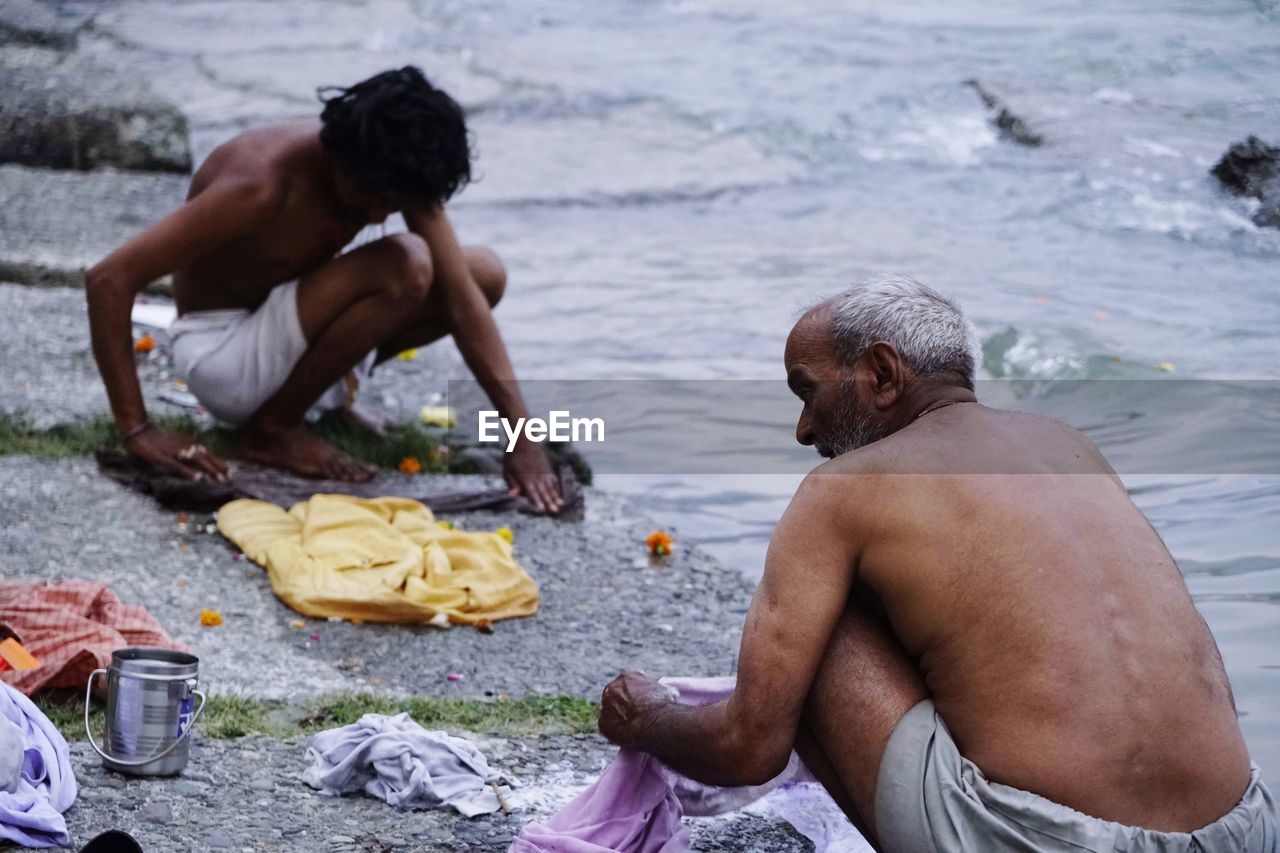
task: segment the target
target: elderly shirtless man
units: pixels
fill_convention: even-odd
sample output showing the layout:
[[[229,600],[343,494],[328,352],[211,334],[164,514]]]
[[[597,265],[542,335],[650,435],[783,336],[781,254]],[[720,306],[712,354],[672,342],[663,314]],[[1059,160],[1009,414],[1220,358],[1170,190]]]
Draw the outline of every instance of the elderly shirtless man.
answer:
[[[226,477],[225,464],[206,450],[149,422],[143,404],[130,345],[130,305],[146,284],[171,272],[179,318],[169,330],[176,364],[194,394],[215,417],[241,428],[237,452],[244,458],[316,478],[367,480],[373,475],[304,427],[310,409],[349,409],[359,379],[378,361],[450,334],[502,418],[528,416],[492,312],[505,287],[505,269],[491,250],[461,247],[442,205],[470,179],[470,155],[463,112],[457,103],[412,67],[382,73],[327,98],[320,119],[250,130],[216,149],[194,176],[186,204],[90,269],[86,282],[93,348],[122,438],[130,452],[157,467],[180,475]],[[505,458],[507,483],[539,509],[555,512],[562,504],[559,485],[541,448],[522,439]],[[381,223],[393,212],[402,211],[410,233],[388,236],[339,254],[366,225]]]
[[[976,335],[954,304],[912,279],[882,275],[813,308],[797,323],[785,347],[788,384],[803,403],[796,438],[831,459],[806,478],[778,526],[744,630],[736,692],[724,703],[696,708],[674,704],[660,684],[639,673],[626,672],[605,689],[599,727],[614,743],[647,751],[694,780],[721,785],[757,784],[779,773],[794,748],[868,839],[884,851],[1273,851],[1277,843],[1275,806],[1245,748],[1222,658],[1171,557],[1098,450],[1078,431],[1045,417],[988,409],[974,399]]]

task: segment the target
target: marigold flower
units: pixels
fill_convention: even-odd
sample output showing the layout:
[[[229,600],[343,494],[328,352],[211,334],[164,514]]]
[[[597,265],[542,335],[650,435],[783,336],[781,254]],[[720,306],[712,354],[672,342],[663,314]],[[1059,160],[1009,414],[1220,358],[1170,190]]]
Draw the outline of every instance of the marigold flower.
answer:
[[[406,456],[400,462],[398,468],[401,473],[413,475],[420,473],[422,469],[421,463],[416,457],[410,456]]]
[[[646,544],[649,551],[652,555],[659,556],[664,556],[668,555],[672,552],[674,545],[674,540],[670,535],[663,531],[659,530],[652,533],[646,538]]]
[[[514,533],[509,527],[504,526],[497,529],[495,532],[498,536],[507,542],[513,544],[514,542]]]
[[[136,352],[142,354],[151,352],[156,347],[156,340],[149,334],[144,335],[135,342],[134,347]]]
[[[202,609],[200,613],[200,622],[203,627],[215,627],[223,624],[223,619],[220,613],[216,611],[208,609]]]

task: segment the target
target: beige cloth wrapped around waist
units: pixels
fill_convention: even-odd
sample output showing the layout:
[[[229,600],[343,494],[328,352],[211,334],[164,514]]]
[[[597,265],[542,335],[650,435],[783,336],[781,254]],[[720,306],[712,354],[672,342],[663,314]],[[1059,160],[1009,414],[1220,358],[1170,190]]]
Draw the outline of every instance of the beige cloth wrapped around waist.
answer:
[[[216,418],[231,425],[242,425],[279,390],[309,346],[300,324],[297,305],[297,281],[276,286],[257,310],[236,309],[190,312],[179,317],[168,329],[177,370],[202,405]],[[325,411],[351,405],[358,387],[368,378],[377,357],[373,351],[345,377],[329,388],[312,407],[308,417],[317,417]]]
[[[1249,784],[1239,804],[1217,821],[1191,833],[1159,832],[1094,818],[1030,792],[989,781],[974,763],[963,757],[930,699],[925,699],[910,710],[896,726],[888,742],[879,768],[875,807],[877,836],[885,853],[915,853],[967,851],[990,853],[1045,851],[1052,853],[1091,851],[1149,853],[1275,853],[1278,843],[1276,806],[1255,764]]]

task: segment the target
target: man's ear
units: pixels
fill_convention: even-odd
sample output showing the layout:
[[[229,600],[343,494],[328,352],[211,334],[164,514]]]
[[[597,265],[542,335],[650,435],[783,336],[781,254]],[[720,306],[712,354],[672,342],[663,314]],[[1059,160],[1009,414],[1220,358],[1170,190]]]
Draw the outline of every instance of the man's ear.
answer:
[[[893,345],[886,342],[875,342],[868,349],[865,355],[874,379],[873,391],[875,406],[881,410],[887,409],[898,400],[906,383],[908,371],[907,367],[900,354]]]

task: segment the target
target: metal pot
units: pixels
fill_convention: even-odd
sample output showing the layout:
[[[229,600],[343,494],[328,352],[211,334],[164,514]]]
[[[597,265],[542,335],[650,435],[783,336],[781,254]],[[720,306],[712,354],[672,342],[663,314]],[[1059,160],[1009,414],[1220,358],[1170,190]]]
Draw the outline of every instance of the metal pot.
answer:
[[[198,689],[198,658],[191,654],[156,648],[130,648],[113,652],[111,667],[91,672],[86,688],[85,729],[90,743],[102,758],[104,768],[127,774],[145,776],[161,776],[179,774],[188,763],[191,728],[202,712],[206,701],[206,695]],[[101,748],[90,731],[89,716],[94,679],[104,673],[107,677],[107,699],[105,745]],[[199,697],[199,706],[194,708],[194,697]]]

